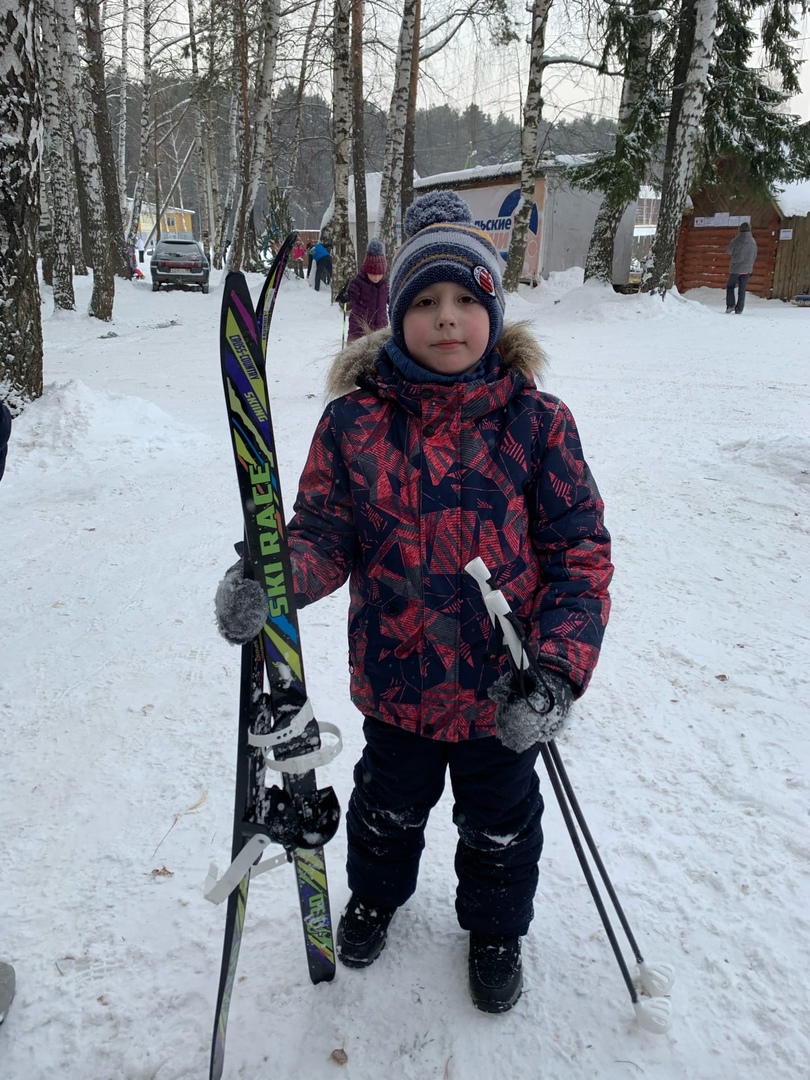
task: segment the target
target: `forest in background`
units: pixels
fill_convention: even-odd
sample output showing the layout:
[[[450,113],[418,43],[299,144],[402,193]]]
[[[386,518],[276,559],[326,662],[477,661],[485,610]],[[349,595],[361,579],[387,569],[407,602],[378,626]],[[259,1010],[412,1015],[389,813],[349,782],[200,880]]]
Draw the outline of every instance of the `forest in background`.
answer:
[[[279,88],[273,101],[267,175],[261,182],[256,207],[259,216],[267,212],[267,180],[288,196],[291,223],[296,229],[317,230],[333,195],[331,105],[320,93],[304,93],[301,103],[300,146],[295,177],[289,175],[299,108],[294,84],[290,81]],[[520,125],[502,113],[494,118],[472,103],[462,110],[445,104],[415,111],[415,169],[420,177],[472,167],[518,161],[520,154]],[[194,139],[194,119],[189,106],[194,86],[187,80],[153,78],[151,90],[157,126],[157,152],[151,163],[151,178],[147,181],[146,200],[155,202],[154,171],[158,171],[158,191],[166,192],[181,167],[187,146]],[[541,155],[609,152],[615,141],[616,123],[611,118],[587,116],[541,123]],[[367,99],[364,105],[364,142],[367,173],[383,171],[387,115]],[[214,126],[218,168],[223,175],[227,172],[230,89],[223,86],[212,95],[211,119]],[[179,180],[174,204],[195,210],[195,237],[200,240],[198,172],[188,169]],[[107,85],[114,145],[119,144],[120,114],[116,107],[120,94],[120,71],[114,70]],[[140,84],[130,82],[127,100],[127,126],[134,134],[137,130],[143,98]],[[132,197],[138,169],[138,146],[135,138],[127,138],[126,181],[128,198]]]

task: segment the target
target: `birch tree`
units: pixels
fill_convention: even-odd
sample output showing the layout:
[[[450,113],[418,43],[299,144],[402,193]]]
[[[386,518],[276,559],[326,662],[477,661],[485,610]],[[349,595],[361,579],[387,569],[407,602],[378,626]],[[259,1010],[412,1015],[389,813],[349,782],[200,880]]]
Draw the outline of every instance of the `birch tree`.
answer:
[[[272,87],[277,53],[280,11],[280,0],[262,0],[260,37],[263,42],[263,52],[254,94],[254,121],[250,123],[250,106],[247,88],[248,66],[248,38],[245,5],[239,0],[240,67],[242,82],[243,134],[241,191],[238,203],[229,266],[233,269],[239,269],[246,264],[251,267],[255,259],[255,243],[248,243],[248,237],[255,238],[253,213],[264,168],[272,107]]]
[[[107,99],[104,52],[101,28],[101,17],[99,0],[78,0],[78,8],[82,17],[82,27],[86,48],[84,73],[89,90],[95,138],[98,151],[101,187],[106,219],[106,237],[109,247],[109,258],[114,272],[117,276],[129,280],[130,273],[121,213],[116,162]]]
[[[353,0],[351,7],[351,65],[352,87],[352,161],[353,165],[357,250],[357,260],[361,261],[368,243],[368,214],[365,169],[365,144],[363,62],[363,28],[364,6],[363,0]]]
[[[2,310],[0,321],[0,385],[4,397],[16,405],[42,395],[43,353],[39,286],[36,264],[42,136],[41,104],[37,87],[37,61],[35,49],[35,7],[27,0],[4,0],[0,13],[0,128],[3,134],[3,156],[0,162],[0,303]]]
[[[394,82],[388,115],[384,161],[377,221],[377,233],[389,252],[393,252],[397,242],[397,214],[401,189],[404,149],[404,135],[407,115],[412,56],[415,45],[414,36],[417,0],[404,0],[402,18],[398,43]]]
[[[331,224],[333,272],[331,286],[333,301],[344,283],[355,274],[357,265],[349,229],[348,210],[348,193],[349,161],[351,149],[351,107],[350,34],[351,0],[335,0],[334,17],[333,135],[334,189],[334,212]]]
[[[210,252],[215,232],[215,227],[211,205],[212,191],[210,164],[208,157],[208,143],[204,136],[204,112],[200,74],[196,30],[194,0],[187,0],[189,27],[189,49],[192,67],[192,98],[194,106],[195,150],[197,160],[199,215],[201,238],[204,250]]]
[[[613,257],[618,227],[628,206],[636,201],[641,184],[648,174],[653,158],[661,144],[666,113],[672,46],[670,35],[666,33],[666,17],[657,0],[635,0],[630,9],[621,4],[613,4],[607,14],[605,48],[600,68],[605,73],[613,56],[622,63],[624,72],[615,146],[611,151],[597,155],[594,161],[570,170],[568,176],[572,183],[585,189],[602,192],[602,199],[592,233],[585,264],[585,280],[594,279],[610,284],[613,280]]]
[[[122,221],[126,220],[127,210],[127,174],[126,159],[127,137],[127,109],[129,77],[128,73],[129,53],[128,39],[129,29],[129,0],[121,0],[121,41],[119,101],[118,156],[118,178],[121,218]]]
[[[53,258],[53,307],[64,310],[75,310],[75,301],[72,276],[73,267],[71,241],[73,229],[72,210],[69,194],[72,181],[63,134],[61,98],[62,75],[53,0],[40,0],[42,92],[45,139],[45,160],[47,175],[47,185],[51,211]]]
[[[643,271],[641,289],[645,292],[655,292],[663,297],[674,283],[675,252],[684,208],[699,157],[701,133],[718,10],[718,0],[685,0],[684,17],[679,27],[678,54],[686,69],[679,105],[671,113],[670,136],[664,171],[661,204],[658,225],[648,263]]]
[[[65,93],[70,104],[76,158],[81,174],[81,183],[86,205],[86,220],[93,272],[93,287],[89,310],[90,315],[104,321],[111,321],[114,299],[114,276],[110,258],[107,225],[104,203],[99,155],[92,115],[82,84],[73,0],[58,0],[56,9],[59,25],[59,37]]]
[[[534,199],[539,126],[542,116],[542,83],[546,28],[552,0],[533,0],[530,45],[530,62],[526,94],[523,111],[521,134],[521,164],[520,197],[513,219],[510,246],[503,284],[506,291],[516,291],[521,277],[528,239],[528,230]]]
[[[138,169],[134,186],[131,212],[126,235],[126,245],[128,249],[134,248],[145,193],[151,128],[152,64],[152,37],[153,21],[152,0],[143,0],[142,11],[142,71],[141,86],[142,94],[139,138]]]

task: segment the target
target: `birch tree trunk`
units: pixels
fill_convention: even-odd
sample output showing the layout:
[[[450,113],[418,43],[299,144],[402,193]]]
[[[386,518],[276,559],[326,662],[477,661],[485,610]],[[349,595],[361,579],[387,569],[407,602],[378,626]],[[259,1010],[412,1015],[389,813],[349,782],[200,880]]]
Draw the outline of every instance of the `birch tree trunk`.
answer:
[[[71,180],[69,174],[63,136],[61,102],[62,72],[52,0],[40,0],[42,93],[45,134],[45,161],[49,178],[48,189],[51,211],[53,255],[53,299],[55,309],[75,310],[75,298],[72,280],[71,236],[73,225],[69,195]]]
[[[593,229],[586,258],[584,280],[594,279],[612,285],[615,241],[619,225],[628,205],[637,198],[642,177],[641,170],[642,157],[649,163],[649,156],[628,153],[628,142],[634,138],[634,120],[636,109],[643,95],[651,92],[647,69],[652,47],[653,23],[649,17],[653,5],[658,0],[637,0],[633,5],[633,18],[641,21],[642,31],[628,45],[618,121],[617,137],[613,157],[615,165],[613,182],[606,187]]]
[[[685,205],[694,171],[698,153],[708,80],[708,73],[713,50],[719,0],[696,0],[694,7],[694,31],[689,63],[670,151],[665,162],[662,196],[658,224],[648,264],[643,273],[641,288],[643,292],[656,292],[663,298],[674,283],[675,253]]]
[[[152,19],[152,0],[143,0],[142,17],[143,23],[142,70],[142,98],[139,140],[139,157],[138,170],[134,187],[132,208],[127,230],[126,239],[127,250],[133,248],[139,226],[148,169],[149,144],[151,129],[151,102],[152,80],[151,47]]]
[[[195,147],[197,161],[200,233],[204,250],[210,254],[214,238],[214,229],[210,204],[212,193],[210,166],[208,155],[208,142],[204,135],[204,117],[195,22],[194,0],[188,0],[187,4],[189,24],[189,45],[192,68],[192,97],[194,105]]]
[[[388,115],[383,172],[381,183],[380,203],[377,216],[377,233],[384,243],[389,254],[395,250],[397,243],[397,216],[401,189],[405,131],[411,70],[412,52],[416,46],[414,35],[417,0],[405,0],[400,32],[393,90]]]
[[[261,34],[263,42],[263,54],[255,91],[255,116],[251,130],[248,113],[248,101],[245,83],[247,75],[247,32],[243,8],[240,3],[240,64],[243,74],[243,106],[245,113],[243,128],[243,165],[242,188],[235,224],[232,257],[228,260],[231,269],[252,268],[255,262],[255,243],[248,244],[248,236],[255,238],[255,229],[252,218],[264,167],[272,104],[272,87],[277,51],[280,10],[280,0],[263,0]]]
[[[233,92],[229,113],[229,160],[228,181],[214,256],[216,267],[221,268],[223,264],[227,240],[227,230],[229,226],[233,209],[239,166],[237,123],[238,101],[237,95]]]
[[[333,271],[331,283],[331,293],[333,301],[343,284],[355,275],[357,265],[349,229],[348,210],[348,191],[349,161],[351,150],[351,70],[350,25],[352,0],[335,0],[334,15],[333,140],[334,184],[334,214],[332,220],[332,251]]]
[[[73,0],[58,0],[59,36],[65,92],[70,104],[77,163],[81,174],[81,183],[86,205],[86,221],[93,273],[93,287],[88,314],[103,321],[111,321],[114,299],[114,276],[109,253],[109,242],[104,204],[99,154],[91,110],[82,85]]]
[[[365,166],[363,43],[364,0],[353,0],[351,10],[351,56],[352,100],[352,162],[353,166],[357,251],[357,262],[361,262],[368,244],[368,215]]]
[[[533,0],[529,71],[521,132],[521,169],[520,198],[513,219],[510,246],[503,284],[505,291],[516,291],[521,278],[528,239],[528,229],[534,202],[536,163],[539,125],[542,117],[542,82],[545,45],[545,33],[552,0]]]
[[[121,56],[120,79],[119,118],[118,145],[118,177],[121,218],[122,222],[127,220],[127,171],[126,164],[127,130],[128,68],[128,42],[129,0],[121,0]]]
[[[205,130],[208,160],[210,167],[210,178],[211,188],[209,200],[209,212],[211,216],[211,237],[213,248],[213,263],[215,268],[222,269],[222,247],[217,245],[222,243],[222,209],[220,205],[220,190],[212,107],[212,89],[215,84],[216,72],[215,31],[215,23],[214,4],[209,4],[208,75],[206,85],[205,110],[206,125]]]
[[[403,215],[413,201],[413,177],[415,165],[415,135],[416,109],[420,56],[419,44],[421,27],[421,0],[416,0],[414,27],[414,46],[412,53],[405,129],[403,143],[403,165],[401,195],[401,211]]]
[[[84,70],[89,88],[96,142],[98,151],[110,262],[116,276],[129,280],[130,272],[121,213],[116,160],[108,107],[100,10],[98,0],[77,0],[83,21],[83,30],[86,46],[86,62]]]
[[[38,74],[35,47],[35,7],[27,0],[4,0],[0,16],[0,128],[3,134],[4,151],[0,175],[0,303],[3,313],[0,319],[0,384],[9,403],[19,405],[42,394],[43,351],[39,286],[36,265],[42,132],[41,105],[37,89]]]

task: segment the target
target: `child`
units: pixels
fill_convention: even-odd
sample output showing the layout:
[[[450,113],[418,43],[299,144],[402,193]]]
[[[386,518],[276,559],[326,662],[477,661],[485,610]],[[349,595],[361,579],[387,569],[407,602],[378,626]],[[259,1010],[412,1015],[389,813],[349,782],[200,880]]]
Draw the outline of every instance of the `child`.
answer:
[[[602,502],[584,459],[574,420],[564,403],[534,387],[544,358],[532,335],[521,324],[504,328],[499,256],[486,233],[472,226],[469,208],[455,193],[426,194],[405,215],[406,241],[392,262],[390,328],[358,340],[337,357],[328,381],[334,399],[319,423],[301,480],[289,533],[299,607],[331,593],[350,577],[349,656],[352,701],[364,715],[365,749],[357,765],[347,814],[349,902],[337,928],[338,957],[348,967],[365,968],[382,952],[392,916],[414,894],[428,815],[441,796],[449,769],[458,832],[456,912],[461,927],[470,933],[468,969],[471,998],[481,1011],[505,1012],[517,1002],[522,988],[520,941],[532,918],[542,840],[542,802],[535,765],[540,743],[555,737],[565,724],[570,703],[584,691],[594,670],[609,610],[608,586],[612,572]],[[521,621],[545,678],[525,701],[513,692],[505,653],[497,641],[477,583],[462,568],[480,555]]]
[[[304,263],[307,253],[303,243],[300,239],[296,239],[294,243],[291,255],[294,272],[296,277],[304,279]]]
[[[369,243],[360,271],[348,284],[348,304],[349,320],[348,341],[352,342],[370,331],[381,329],[388,325],[389,284],[385,279],[387,268],[384,244],[378,239],[372,239]]]

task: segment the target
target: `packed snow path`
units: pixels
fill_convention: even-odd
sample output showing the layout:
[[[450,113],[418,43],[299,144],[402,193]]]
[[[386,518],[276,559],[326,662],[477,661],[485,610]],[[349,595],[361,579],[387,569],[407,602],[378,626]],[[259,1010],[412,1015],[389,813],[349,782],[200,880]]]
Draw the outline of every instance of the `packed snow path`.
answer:
[[[251,895],[228,1039],[226,1077],[370,1080],[673,1080],[805,1080],[810,1073],[808,875],[808,493],[810,481],[810,311],[750,298],[743,317],[725,317],[720,292],[660,301],[585,288],[573,271],[511,301],[508,317],[530,319],[552,362],[545,387],[572,406],[614,536],[614,610],[596,677],[560,747],[593,832],[645,955],[676,964],[673,1029],[662,1038],[640,1032],[546,780],[546,842],[535,920],[525,944],[526,991],[516,1009],[501,1018],[476,1013],[466,991],[466,941],[453,916],[455,834],[447,795],[432,817],[418,894],[396,917],[384,955],[368,972],[340,970],[335,984],[312,987],[307,978],[292,872],[282,869],[256,880]],[[239,655],[216,636],[212,594],[242,532],[217,359],[219,294],[215,275],[210,296],[119,282],[114,324],[102,325],[82,313],[53,316],[45,288],[46,393],[15,425],[0,496],[3,642],[0,654],[0,957],[17,968],[17,997],[0,1033],[3,1080],[170,1080],[206,1076],[225,910],[205,903],[201,888],[210,859],[229,862]],[[309,441],[323,406],[324,373],[340,341],[341,319],[327,296],[294,279],[284,284],[272,328],[269,376],[288,515]],[[319,716],[342,726],[347,750],[321,777],[346,805],[362,734],[347,692],[344,592],[305,611],[302,628],[310,694]],[[335,921],[346,899],[343,829],[327,850]],[[77,278],[79,305],[86,311],[90,283]]]

